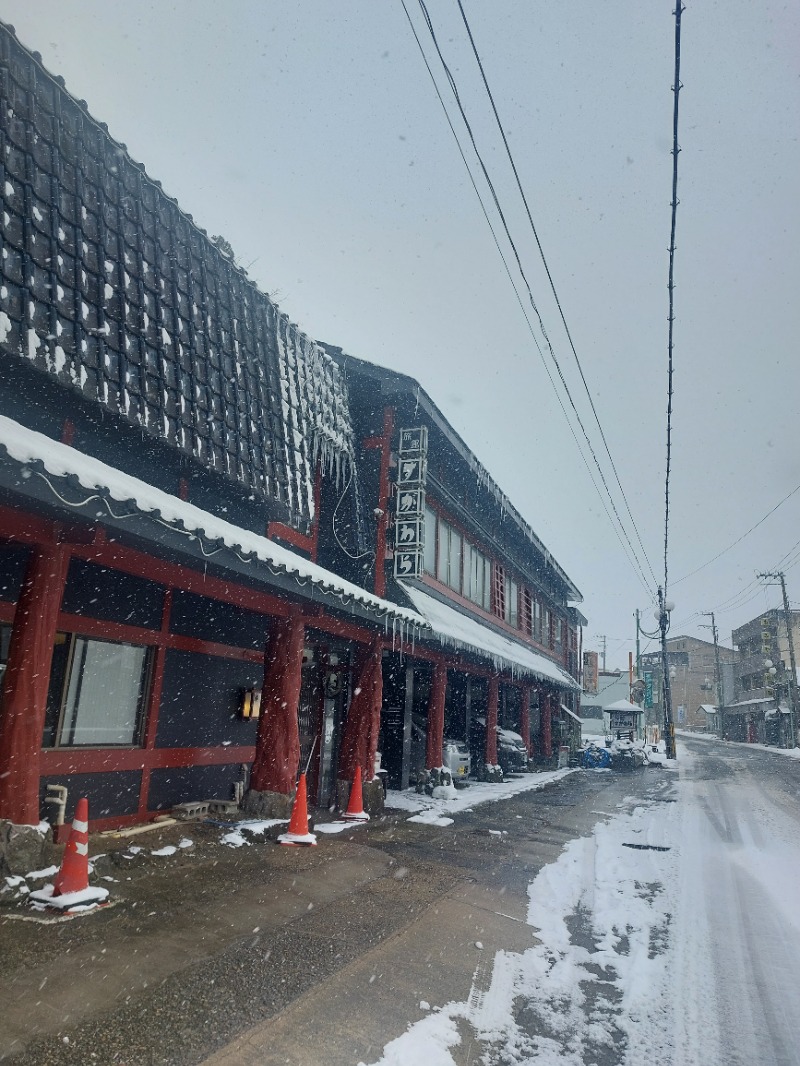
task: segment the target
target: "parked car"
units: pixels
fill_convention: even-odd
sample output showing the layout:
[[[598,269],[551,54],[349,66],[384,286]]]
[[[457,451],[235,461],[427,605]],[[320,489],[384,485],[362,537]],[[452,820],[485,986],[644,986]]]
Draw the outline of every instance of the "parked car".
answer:
[[[454,780],[464,779],[469,776],[471,769],[471,758],[468,745],[465,741],[451,738],[445,738],[443,744],[443,752],[442,765],[450,769]]]
[[[498,763],[505,774],[525,771],[528,766],[528,752],[521,735],[511,730],[497,726],[497,755]],[[484,717],[478,717],[473,722],[470,736],[473,770],[477,770],[485,766],[485,744],[486,722]]]
[[[528,752],[521,735],[511,730],[498,727],[498,761],[504,772],[518,772],[526,770],[528,765]]]
[[[455,780],[464,779],[469,776],[471,769],[470,751],[466,741],[445,737],[440,765],[449,768]],[[426,738],[426,722],[416,715],[412,717],[409,779],[413,785],[417,782],[420,772],[425,768],[427,739]]]

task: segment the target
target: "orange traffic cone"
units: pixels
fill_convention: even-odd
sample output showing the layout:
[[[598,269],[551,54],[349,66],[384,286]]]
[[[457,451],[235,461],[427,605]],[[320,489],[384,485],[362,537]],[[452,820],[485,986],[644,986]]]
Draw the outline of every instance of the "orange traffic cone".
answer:
[[[278,836],[278,843],[289,846],[315,846],[317,842],[315,834],[309,832],[308,825],[306,774],[302,772],[300,776],[287,832]]]
[[[61,867],[53,886],[53,897],[85,890],[89,887],[88,874],[88,799],[82,798],[78,800],[70,833],[63,857]]]
[[[43,904],[63,910],[75,907],[84,907],[104,901],[108,895],[108,889],[90,887],[88,879],[88,800],[82,797],[77,803],[75,815],[59,872],[53,885],[46,885],[40,890],[30,893],[28,898],[36,904]]]
[[[355,772],[354,779],[351,787],[347,809],[343,816],[344,820],[365,821],[369,820],[369,815],[363,810],[362,781],[361,767],[357,766]]]

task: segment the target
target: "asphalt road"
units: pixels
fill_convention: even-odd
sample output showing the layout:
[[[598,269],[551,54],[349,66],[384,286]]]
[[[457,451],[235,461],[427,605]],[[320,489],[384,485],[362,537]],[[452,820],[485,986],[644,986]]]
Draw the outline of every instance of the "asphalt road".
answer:
[[[162,860],[113,856],[98,867],[112,877],[116,906],[93,916],[49,927],[0,918],[0,1057],[22,1066],[110,1064],[180,1066],[202,1062],[343,1066],[378,1058],[384,1044],[422,1014],[421,1001],[434,1005],[468,996],[474,977],[499,949],[518,950],[532,943],[532,931],[525,921],[528,882],[575,836],[589,834],[597,820],[616,811],[629,795],[646,792],[661,771],[624,774],[577,772],[551,788],[476,808],[445,829],[407,822],[401,813],[339,837],[325,837],[315,849],[286,849],[267,842],[234,851],[220,845],[218,828],[194,826],[160,830],[137,841],[149,850],[191,835],[195,845]]]
[[[682,771],[681,800],[683,806],[682,905],[677,931],[681,938],[677,969],[682,978],[677,993],[677,1063],[696,1063],[700,1041],[706,1052],[705,1062],[735,1066],[793,1066],[800,1063],[800,896],[800,761],[760,748],[681,738],[691,756]]]

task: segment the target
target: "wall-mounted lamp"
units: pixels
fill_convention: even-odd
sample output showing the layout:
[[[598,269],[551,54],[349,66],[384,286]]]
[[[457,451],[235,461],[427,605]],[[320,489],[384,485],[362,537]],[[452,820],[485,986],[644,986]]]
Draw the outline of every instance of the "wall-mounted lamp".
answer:
[[[242,696],[240,713],[242,718],[247,719],[256,719],[260,717],[261,703],[261,689],[257,687],[244,690]]]

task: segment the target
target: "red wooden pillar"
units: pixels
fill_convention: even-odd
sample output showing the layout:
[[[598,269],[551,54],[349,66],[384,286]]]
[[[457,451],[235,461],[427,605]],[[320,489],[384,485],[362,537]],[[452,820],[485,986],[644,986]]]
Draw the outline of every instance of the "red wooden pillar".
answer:
[[[443,753],[444,721],[447,675],[447,668],[442,662],[436,662],[434,668],[431,689],[428,706],[428,718],[426,738],[426,769],[431,770],[441,766]]]
[[[173,594],[171,587],[165,590],[159,639],[154,653],[144,731],[143,746],[147,752],[155,749],[166,659],[167,646],[166,641],[169,631]],[[147,815],[151,768],[145,764],[143,768],[140,786],[138,814],[143,820]]]
[[[497,766],[497,730],[499,695],[499,679],[496,674],[489,677],[486,729],[486,741],[485,760],[487,766]]]
[[[276,620],[267,643],[260,718],[250,782],[251,789],[259,792],[266,791],[289,795],[295,790],[300,753],[298,714],[301,683],[304,640],[304,623],[299,613],[293,612],[288,618]]]
[[[520,731],[529,757],[532,753],[531,739],[530,732],[530,690],[528,686],[524,685],[521,690],[520,727]]]
[[[382,640],[377,634],[362,656],[357,670],[357,681],[344,726],[338,772],[339,780],[353,781],[356,768],[360,766],[364,783],[371,781],[375,775],[374,765],[380,727],[380,714],[382,702]]]
[[[541,725],[542,753],[545,758],[550,758],[552,755],[552,712],[551,697],[550,693],[544,693],[541,698]]]
[[[53,651],[58,617],[68,568],[70,551],[66,545],[53,543],[33,547],[15,613],[7,666],[2,685],[2,712],[0,716],[0,816],[18,824],[38,824],[40,820],[39,788],[40,782],[39,764]]]

